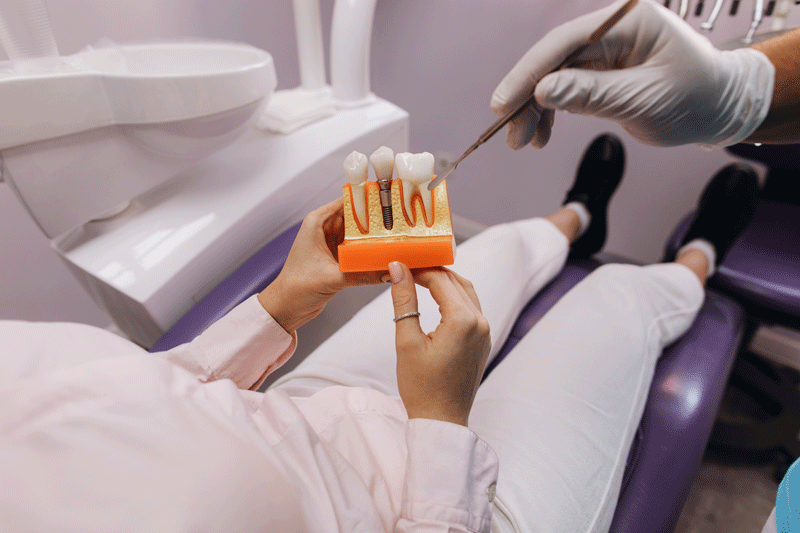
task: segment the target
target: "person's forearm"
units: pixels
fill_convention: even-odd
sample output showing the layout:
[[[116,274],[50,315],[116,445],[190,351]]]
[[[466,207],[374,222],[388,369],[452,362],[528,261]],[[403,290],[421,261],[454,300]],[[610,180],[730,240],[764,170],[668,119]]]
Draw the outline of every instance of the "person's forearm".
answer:
[[[258,301],[265,310],[285,331],[291,335],[303,324],[307,321],[304,317],[300,317],[297,313],[293,311],[293,307],[288,303],[285,293],[279,286],[276,280],[257,295]]]
[[[775,82],[771,105],[767,117],[759,128],[746,141],[779,144],[784,144],[800,142],[800,28],[785,34],[754,45],[753,48],[762,52],[768,57],[775,67]]]

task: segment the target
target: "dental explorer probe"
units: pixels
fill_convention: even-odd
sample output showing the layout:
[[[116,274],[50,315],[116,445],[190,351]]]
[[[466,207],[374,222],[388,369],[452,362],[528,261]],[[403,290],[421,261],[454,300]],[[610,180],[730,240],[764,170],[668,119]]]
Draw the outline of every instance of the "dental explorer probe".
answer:
[[[433,190],[436,186],[453,173],[458,164],[481,145],[486,142],[509,122],[518,115],[530,104],[535,102],[533,90],[531,95],[523,100],[517,107],[499,119],[484,132],[475,143],[470,146],[448,169],[428,184],[428,191]],[[598,41],[625,15],[637,4],[638,0],[629,0],[613,14],[591,34],[586,42],[577,48],[551,72],[557,71],[572,63],[591,45]]]
[[[713,31],[713,26],[723,6],[724,0],[715,0],[714,5],[707,21],[703,22],[700,26],[702,30],[709,31]]]
[[[764,7],[764,0],[754,0],[754,5],[753,18],[748,32],[744,38],[742,42],[746,44],[751,44],[756,31],[761,23],[763,17]]]

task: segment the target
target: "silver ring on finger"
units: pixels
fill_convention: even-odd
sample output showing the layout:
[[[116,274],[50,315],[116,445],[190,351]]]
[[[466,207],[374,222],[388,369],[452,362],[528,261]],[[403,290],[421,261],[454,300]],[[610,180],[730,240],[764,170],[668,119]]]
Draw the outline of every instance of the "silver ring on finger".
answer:
[[[394,317],[394,322],[397,322],[403,319],[413,317],[418,317],[420,316],[420,312],[416,311],[415,312],[411,312],[400,315],[401,316]]]

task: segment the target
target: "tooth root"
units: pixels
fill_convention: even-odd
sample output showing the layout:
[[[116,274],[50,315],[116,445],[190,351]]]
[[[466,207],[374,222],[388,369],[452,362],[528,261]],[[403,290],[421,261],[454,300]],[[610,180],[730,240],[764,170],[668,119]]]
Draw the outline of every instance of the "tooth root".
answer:
[[[425,213],[425,220],[432,224],[433,218],[432,191],[427,191],[427,182],[422,185],[417,186],[419,193],[421,197]],[[429,183],[432,180],[428,180]]]
[[[366,207],[366,193],[364,184],[358,185],[351,185],[352,195],[352,204],[354,215],[357,221],[365,230],[368,229],[368,219]]]
[[[412,183],[405,180],[402,181],[403,187],[403,201],[406,212],[411,223],[414,224],[414,213],[412,205],[412,199],[413,195],[416,190],[416,186]]]
[[[377,181],[390,180],[392,179],[394,160],[394,154],[392,150],[385,146],[381,146],[369,158],[375,172]]]
[[[435,161],[432,153],[428,152],[423,152],[415,156],[414,167],[417,189],[422,200],[422,205],[425,209],[425,221],[433,223],[433,192],[428,190],[428,185],[433,178],[433,166]]]
[[[397,172],[397,177],[402,181],[403,199],[403,204],[405,212],[413,225],[414,221],[414,215],[411,203],[412,196],[416,188],[414,181],[412,163],[413,154],[406,152],[396,154],[395,159],[395,168]]]
[[[364,185],[368,178],[368,164],[366,156],[354,150],[345,160],[344,165],[345,172],[351,185],[352,195],[352,204],[354,215],[358,223],[364,228],[368,228],[368,222],[366,206],[365,185]]]
[[[433,223],[433,218],[432,191],[428,191],[427,186],[432,181],[435,158],[430,152],[424,152],[417,155],[417,175],[418,177],[417,184],[422,200],[425,212],[426,221]]]

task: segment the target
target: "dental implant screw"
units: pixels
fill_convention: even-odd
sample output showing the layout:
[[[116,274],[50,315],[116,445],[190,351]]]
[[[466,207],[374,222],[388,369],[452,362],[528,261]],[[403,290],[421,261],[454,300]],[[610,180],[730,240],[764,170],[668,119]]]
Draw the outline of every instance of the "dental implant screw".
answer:
[[[386,229],[391,230],[393,226],[393,217],[391,205],[382,207],[384,225]]]
[[[393,226],[393,217],[391,201],[391,180],[380,180],[378,183],[380,188],[379,195],[382,210],[384,226],[387,230],[391,230]]]

